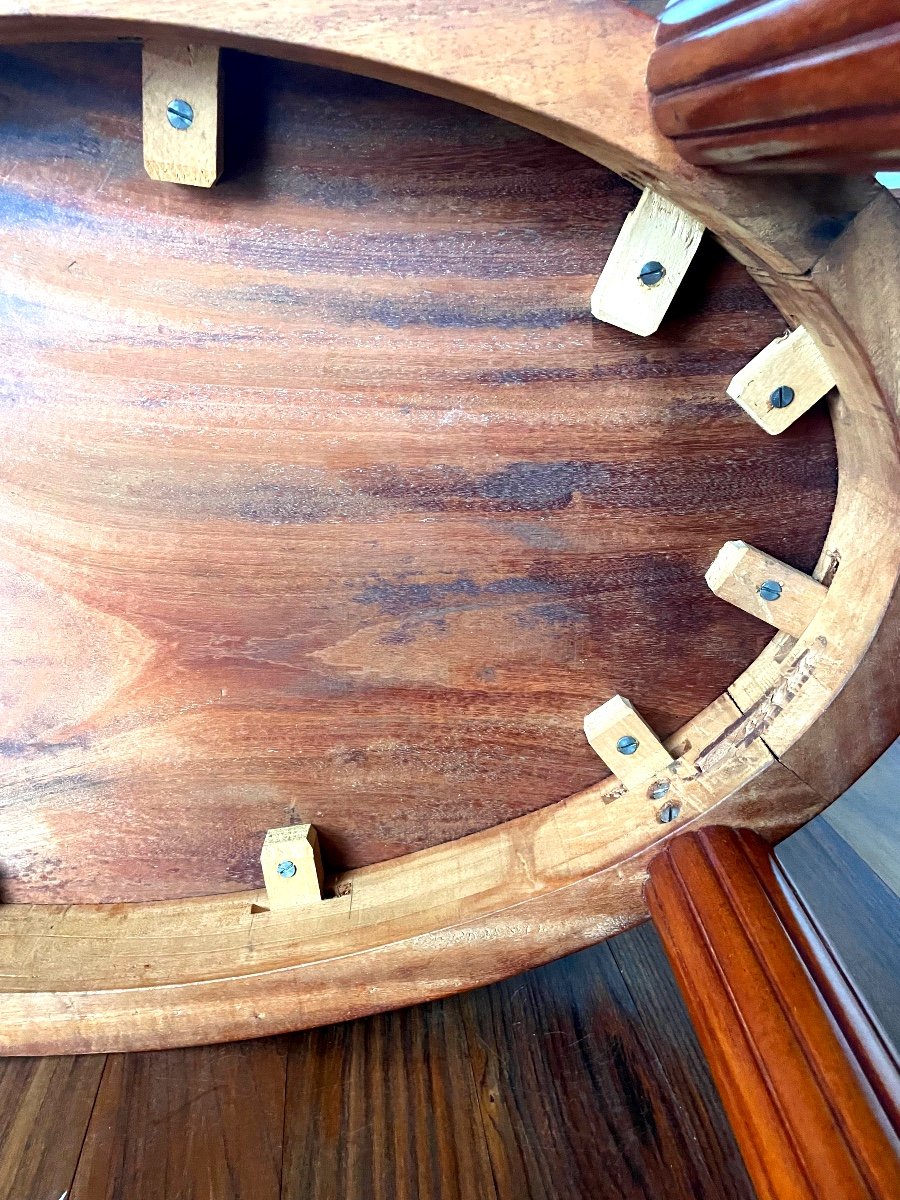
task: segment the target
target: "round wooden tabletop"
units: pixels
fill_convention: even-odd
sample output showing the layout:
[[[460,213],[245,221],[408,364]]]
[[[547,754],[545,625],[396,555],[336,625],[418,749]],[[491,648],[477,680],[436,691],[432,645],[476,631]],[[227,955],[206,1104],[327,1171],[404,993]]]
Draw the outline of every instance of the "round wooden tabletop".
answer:
[[[582,732],[583,715],[620,690],[664,737],[716,699],[765,647],[772,630],[709,592],[702,576],[725,539],[741,537],[807,572],[816,565],[835,501],[837,469],[829,416],[821,406],[773,439],[724,394],[728,381],[785,323],[745,269],[708,241],[658,336],[645,340],[591,319],[588,297],[637,190],[604,167],[540,135],[445,100],[355,76],[234,53],[225,59],[227,175],[212,191],[167,186],[146,178],[141,155],[139,45],[6,50],[7,105],[1,131],[0,253],[3,259],[3,553],[5,802],[0,811],[5,893],[10,901],[71,902],[170,898],[258,887],[265,830],[302,820],[316,824],[330,871],[376,862],[490,827],[581,791],[607,774]]]
[[[870,180],[808,179],[802,183],[724,178],[685,164],[652,126],[644,84],[654,25],[610,0],[448,7],[438,0],[299,0],[295,3],[132,0],[42,0],[38,10],[0,0],[0,43],[172,35],[227,48],[227,173],[211,192],[151,182],[141,169],[139,50],[131,45],[4,50],[0,236],[2,477],[0,571],[3,774],[0,780],[0,1049],[7,1054],[119,1050],[245,1037],[343,1019],[480,985],[596,941],[642,919],[647,865],[669,837],[707,823],[749,826],[775,841],[809,818],[860,774],[897,734],[900,526],[895,319],[900,309],[900,207]],[[637,196],[636,184],[710,231],[659,334],[642,340],[589,317],[590,291]],[[786,325],[803,328],[838,391],[789,430],[769,437],[724,392],[725,384]],[[817,599],[803,623],[777,633],[709,592],[703,576],[723,542],[738,538],[799,569]],[[619,692],[633,702],[660,750],[676,805],[660,804],[646,779],[608,778],[581,730],[585,714]],[[266,830],[310,822],[320,834],[328,877],[325,898],[282,910],[260,888],[258,858]],[[302,68],[236,54],[238,49],[304,62]]]

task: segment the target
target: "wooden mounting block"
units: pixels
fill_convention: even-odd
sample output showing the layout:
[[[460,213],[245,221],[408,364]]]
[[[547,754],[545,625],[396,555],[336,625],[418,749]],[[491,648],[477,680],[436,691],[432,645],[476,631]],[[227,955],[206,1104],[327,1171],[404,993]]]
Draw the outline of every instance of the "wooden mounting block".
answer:
[[[799,638],[781,633],[732,685],[660,742],[692,771],[679,782],[680,819],[664,825],[646,795],[606,778],[474,834],[340,872],[329,902],[270,911],[260,890],[130,903],[13,903],[0,908],[0,1051],[9,1054],[115,1051],[240,1038],[342,1020],[484,984],[602,939],[646,916],[642,887],[650,859],[674,830],[711,823],[748,826],[774,841],[805,821],[848,786],[897,734],[898,604],[896,590],[900,544],[896,343],[900,295],[900,214],[895,200],[872,184],[815,180],[815,187],[716,177],[685,165],[651,126],[643,84],[654,33],[652,22],[607,0],[588,5],[561,0],[521,7],[499,0],[457,9],[433,2],[363,0],[352,8],[326,0],[288,5],[97,0],[88,17],[74,0],[44,0],[37,12],[0,0],[0,39],[6,43],[169,36],[178,27],[187,42],[248,49],[402,84],[495,114],[565,145],[683,208],[743,264],[792,325],[809,329],[840,390],[830,403],[840,467],[837,503],[813,576],[828,592]],[[178,739],[150,765],[155,786],[166,787],[166,775],[200,729],[211,698],[188,696]],[[42,551],[24,517],[15,542],[38,570]],[[149,661],[136,634],[116,661],[122,671]],[[216,826],[216,779],[194,821]],[[624,678],[582,708],[582,714],[621,687],[659,728]],[[48,515],[58,545],[74,534],[64,514]],[[192,192],[183,204],[224,204],[222,183],[210,196]],[[296,820],[319,823],[299,794],[293,797]],[[117,819],[115,806],[100,804],[95,820],[107,826]],[[94,546],[80,547],[77,570],[90,571]],[[258,712],[240,727],[241,738],[257,738]],[[47,288],[59,287],[61,266],[45,267]],[[113,712],[122,738],[127,742],[129,713]],[[178,245],[189,245],[193,225],[185,215]],[[20,779],[30,779],[27,756],[13,760]],[[170,644],[191,637],[190,623],[181,623]],[[274,642],[259,651],[278,665],[279,646]],[[525,728],[522,752],[543,734]],[[215,649],[216,663],[227,659],[228,636]],[[743,528],[717,536],[759,540]],[[229,571],[240,570],[241,556],[229,550]],[[328,183],[316,180],[324,212]],[[272,747],[258,741],[260,762]],[[574,719],[566,736],[582,737]],[[700,568],[696,595],[706,593]],[[251,287],[242,302],[259,302]]]

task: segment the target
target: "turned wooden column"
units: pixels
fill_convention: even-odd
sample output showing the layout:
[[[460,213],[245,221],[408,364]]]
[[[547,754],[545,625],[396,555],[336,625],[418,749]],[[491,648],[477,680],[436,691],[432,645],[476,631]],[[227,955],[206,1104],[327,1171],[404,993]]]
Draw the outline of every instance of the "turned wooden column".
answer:
[[[900,1193],[897,1063],[825,940],[765,842],[750,832],[715,827],[677,837],[651,864],[647,895],[651,915],[665,948],[760,1200],[894,1200]]]
[[[675,140],[680,153],[692,163],[742,171],[800,170],[863,173],[900,168],[900,0],[783,0],[779,4],[757,0],[673,0],[662,13],[647,79],[655,119],[661,131]]]

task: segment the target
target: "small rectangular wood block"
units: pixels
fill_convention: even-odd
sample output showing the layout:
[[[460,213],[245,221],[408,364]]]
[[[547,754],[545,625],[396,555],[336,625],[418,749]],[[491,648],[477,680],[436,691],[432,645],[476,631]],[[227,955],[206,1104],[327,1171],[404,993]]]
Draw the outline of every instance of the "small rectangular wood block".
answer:
[[[261,852],[261,863],[269,904],[272,910],[312,904],[322,901],[323,874],[317,834],[313,825],[307,824],[268,830]]]
[[[591,310],[594,317],[638,335],[647,336],[656,332],[698,248],[705,226],[678,207],[647,187],[643,193],[636,208],[627,216],[592,295]],[[648,286],[640,280],[641,268],[653,261],[665,267],[665,274],[658,283]]]
[[[221,170],[221,130],[219,74],[219,48],[215,46],[153,41],[146,41],[143,50],[143,144],[145,169],[150,177],[158,180],[204,187],[213,186]],[[192,120],[189,128],[177,129],[172,126],[167,115],[168,105],[175,100],[185,101],[192,109]]]
[[[629,789],[643,785],[672,766],[673,760],[663,745],[626,698],[616,695],[586,716],[584,720],[584,730],[590,745],[616,777]],[[626,739],[633,739],[637,744],[631,753],[625,752],[631,743]]]
[[[793,331],[773,341],[758,354],[731,380],[726,391],[761,427],[772,435],[781,433],[835,386],[835,380],[815,343],[802,325]],[[771,399],[777,389],[787,387],[793,391],[793,400],[785,407],[775,407]]]
[[[800,637],[813,619],[829,590],[821,583],[740,540],[726,542],[706,573],[706,582],[714,594],[794,637]],[[766,583],[777,583],[780,593],[777,598],[766,599],[759,589]]]

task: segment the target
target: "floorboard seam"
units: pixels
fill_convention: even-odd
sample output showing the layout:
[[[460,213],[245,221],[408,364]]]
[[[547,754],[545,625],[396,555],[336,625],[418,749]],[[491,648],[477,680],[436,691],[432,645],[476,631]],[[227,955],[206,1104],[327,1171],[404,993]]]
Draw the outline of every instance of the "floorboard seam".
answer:
[[[109,1066],[110,1054],[104,1057],[103,1067],[99,1076],[88,1119],[85,1124],[84,1131],[68,1188],[59,1200],[69,1200],[73,1192],[89,1131],[91,1127],[98,1099]]]

